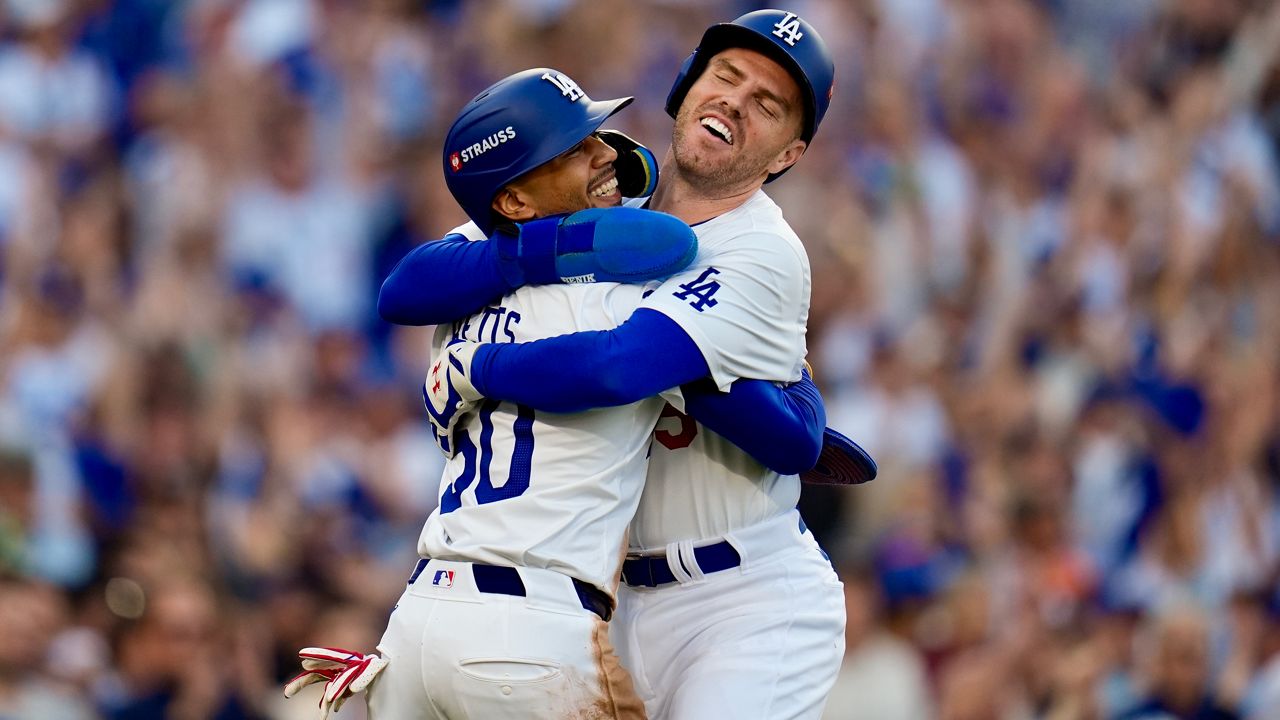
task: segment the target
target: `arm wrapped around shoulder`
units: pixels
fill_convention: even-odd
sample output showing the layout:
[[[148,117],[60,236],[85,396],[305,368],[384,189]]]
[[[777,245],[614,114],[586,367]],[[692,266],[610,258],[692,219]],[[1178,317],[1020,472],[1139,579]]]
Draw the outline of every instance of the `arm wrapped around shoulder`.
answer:
[[[555,216],[523,223],[515,236],[496,232],[503,273],[514,286],[562,283],[602,282],[639,283],[671,276],[688,266],[697,255],[697,239],[692,229],[675,217],[664,213],[634,208],[590,208],[565,216]]]

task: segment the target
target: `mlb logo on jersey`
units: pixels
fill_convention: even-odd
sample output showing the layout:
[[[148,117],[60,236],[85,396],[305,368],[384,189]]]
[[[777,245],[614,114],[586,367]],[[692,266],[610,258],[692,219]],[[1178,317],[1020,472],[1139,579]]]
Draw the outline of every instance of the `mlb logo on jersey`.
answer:
[[[453,584],[454,574],[454,570],[437,570],[432,581],[432,585],[445,588],[451,588]]]

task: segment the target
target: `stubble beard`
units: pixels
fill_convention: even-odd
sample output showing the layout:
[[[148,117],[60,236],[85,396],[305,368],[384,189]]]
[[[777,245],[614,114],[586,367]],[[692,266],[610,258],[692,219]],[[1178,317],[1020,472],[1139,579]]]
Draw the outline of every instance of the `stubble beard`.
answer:
[[[743,154],[718,162],[701,156],[691,148],[688,127],[690,118],[686,117],[675,124],[672,144],[675,163],[681,175],[693,182],[697,188],[710,194],[725,194],[721,191],[735,191],[766,175],[769,159],[753,157],[749,154]]]

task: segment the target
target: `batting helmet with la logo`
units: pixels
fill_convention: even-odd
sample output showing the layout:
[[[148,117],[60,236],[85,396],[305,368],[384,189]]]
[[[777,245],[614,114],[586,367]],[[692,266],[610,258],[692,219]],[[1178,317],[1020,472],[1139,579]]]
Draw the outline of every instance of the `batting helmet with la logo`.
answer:
[[[690,88],[703,72],[712,57],[725,49],[739,47],[758,51],[773,59],[788,71],[799,85],[806,111],[800,139],[810,143],[829,107],[834,86],[835,71],[833,58],[821,37],[811,25],[794,13],[775,9],[769,9],[748,13],[728,23],[715,24],[706,30],[698,46],[681,67],[666,102],[666,112],[674,118]],[[768,177],[767,182],[781,175],[777,173]]]

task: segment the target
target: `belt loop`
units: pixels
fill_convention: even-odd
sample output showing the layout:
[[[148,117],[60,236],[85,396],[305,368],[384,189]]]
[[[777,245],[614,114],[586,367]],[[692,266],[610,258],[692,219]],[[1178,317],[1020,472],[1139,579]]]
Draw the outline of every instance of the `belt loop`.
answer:
[[[685,540],[677,543],[677,553],[681,563],[687,571],[689,578],[689,582],[695,582],[705,579],[705,574],[697,559],[692,540]]]
[[[686,569],[680,548],[683,542],[675,542],[667,545],[665,556],[667,564],[678,583],[685,584],[692,580],[690,573]]]
[[[748,545],[731,533],[725,536],[725,541],[728,545],[738,556],[737,566],[747,571],[751,566],[751,557],[745,546]]]

